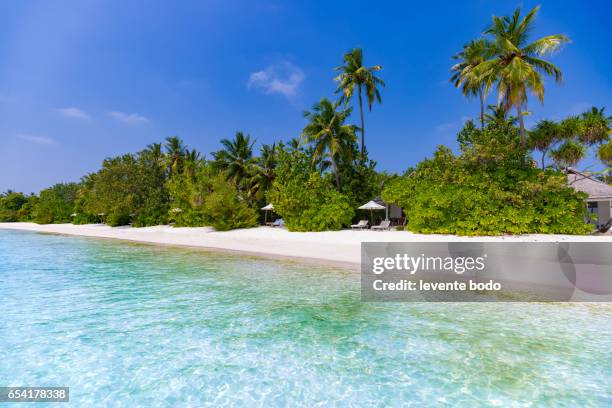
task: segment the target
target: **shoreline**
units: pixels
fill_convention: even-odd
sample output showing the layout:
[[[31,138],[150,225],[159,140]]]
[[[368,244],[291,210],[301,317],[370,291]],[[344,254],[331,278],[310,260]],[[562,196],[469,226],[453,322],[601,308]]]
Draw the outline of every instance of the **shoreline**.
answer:
[[[102,224],[75,225],[71,224],[40,224],[19,222],[21,223],[0,223],[0,229],[6,229],[65,235],[113,239],[148,244],[197,248],[213,251],[285,260],[358,270],[361,263],[361,242],[608,242],[612,243],[612,234],[593,236],[549,235],[492,236],[469,237],[450,235],[430,234],[417,234],[405,231],[356,231],[350,230],[315,232],[290,232],[284,229],[264,227],[218,232],[209,227],[185,227],[159,226],[138,228],[128,227],[112,227]]]

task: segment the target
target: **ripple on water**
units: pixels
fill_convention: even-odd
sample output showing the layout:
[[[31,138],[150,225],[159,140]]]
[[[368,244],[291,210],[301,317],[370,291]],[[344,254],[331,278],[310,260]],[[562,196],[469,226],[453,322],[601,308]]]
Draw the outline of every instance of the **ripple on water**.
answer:
[[[567,407],[612,405],[612,307],[600,304],[442,303],[361,303],[358,274],[340,270],[185,249],[173,249],[82,238],[0,231],[0,384],[71,386],[71,407],[237,406],[542,406]]]

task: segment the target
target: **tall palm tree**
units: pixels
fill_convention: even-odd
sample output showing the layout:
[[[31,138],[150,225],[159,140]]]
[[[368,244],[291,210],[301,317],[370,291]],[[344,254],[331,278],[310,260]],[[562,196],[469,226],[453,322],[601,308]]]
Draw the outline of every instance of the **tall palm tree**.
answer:
[[[492,46],[488,39],[478,39],[465,44],[462,50],[452,58],[460,61],[451,67],[452,74],[451,79],[456,88],[460,88],[464,96],[468,97],[473,97],[478,96],[480,104],[480,116],[481,128],[484,128],[485,118],[484,108],[486,83],[488,79],[483,76],[479,75],[475,72],[475,68],[492,56]]]
[[[542,120],[537,123],[534,129],[529,135],[529,143],[530,147],[541,152],[542,154],[541,161],[542,169],[545,169],[545,159],[546,155],[552,146],[563,138],[563,130],[559,123],[548,120]]]
[[[484,33],[492,36],[492,51],[493,57],[477,66],[474,70],[479,77],[492,79],[486,83],[488,88],[493,82],[497,82],[498,96],[499,100],[507,110],[515,106],[520,127],[521,145],[525,147],[525,138],[526,134],[523,116],[523,108],[527,102],[527,94],[530,90],[542,103],[544,98],[544,90],[543,75],[551,76],[558,82],[562,82],[562,73],[555,65],[541,58],[558,50],[570,40],[565,35],[559,34],[546,36],[529,43],[529,34],[533,29],[535,18],[540,6],[536,6],[525,17],[521,18],[520,8],[517,8],[511,17],[503,17],[493,16],[492,26]]]
[[[181,139],[175,136],[166,138],[165,146],[168,163],[167,162],[169,172],[178,173],[182,172],[183,163],[186,152],[186,147]]]
[[[251,136],[247,133],[246,137],[242,132],[237,132],[233,140],[223,139],[221,141],[223,149],[214,153],[213,154],[217,167],[227,171],[227,180],[232,179],[240,186],[241,182],[249,175],[249,167],[251,166],[253,158],[253,146],[256,140],[251,140]]]
[[[304,128],[302,132],[302,137],[306,143],[311,143],[314,145],[313,156],[313,163],[324,157],[328,158],[333,170],[336,183],[336,187],[340,189],[340,174],[339,165],[342,160],[348,161],[351,160],[352,150],[356,141],[356,131],[359,129],[353,125],[348,125],[344,123],[351,113],[351,108],[339,110],[340,101],[333,103],[326,98],[322,98],[319,102],[314,105],[311,111],[305,111],[304,116],[309,122]]]
[[[334,69],[340,73],[334,80],[339,83],[336,93],[342,93],[340,100],[347,103],[351,100],[356,88],[358,93],[361,124],[361,154],[363,158],[365,154],[365,127],[363,109],[363,98],[362,93],[364,90],[368,101],[368,107],[371,112],[374,101],[381,103],[381,98],[378,86],[385,87],[385,82],[374,74],[382,70],[382,66],[378,65],[367,67],[363,67],[363,52],[361,48],[356,48],[344,54],[344,64]]]

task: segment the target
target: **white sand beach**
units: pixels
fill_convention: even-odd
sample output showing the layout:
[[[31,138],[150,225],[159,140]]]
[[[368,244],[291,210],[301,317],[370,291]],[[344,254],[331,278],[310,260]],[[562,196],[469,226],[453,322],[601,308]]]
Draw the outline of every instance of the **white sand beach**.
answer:
[[[0,223],[0,229],[9,229],[69,235],[115,239],[154,244],[197,247],[227,251],[234,251],[263,256],[308,261],[333,265],[356,266],[360,261],[360,243],[365,242],[452,242],[489,241],[512,242],[612,242],[612,235],[588,236],[554,235],[533,235],[486,237],[463,237],[451,235],[419,234],[403,231],[354,231],[350,230],[319,232],[290,232],[281,228],[264,227],[218,232],[209,227],[191,228],[177,228],[170,226],[159,226],[139,228],[125,227],[111,227],[101,224],[80,225],[66,224]]]

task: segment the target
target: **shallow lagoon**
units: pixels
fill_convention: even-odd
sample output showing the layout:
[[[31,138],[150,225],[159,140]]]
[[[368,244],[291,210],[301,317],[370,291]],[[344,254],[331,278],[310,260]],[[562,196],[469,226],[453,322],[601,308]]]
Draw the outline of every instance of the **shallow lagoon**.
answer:
[[[358,272],[194,250],[129,244],[121,242],[0,230],[0,386],[69,386],[71,402],[60,406],[89,407],[216,406],[505,406],[612,406],[612,306],[603,304],[449,303],[361,303]]]

